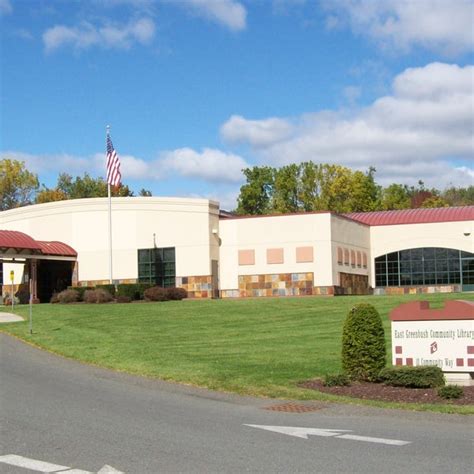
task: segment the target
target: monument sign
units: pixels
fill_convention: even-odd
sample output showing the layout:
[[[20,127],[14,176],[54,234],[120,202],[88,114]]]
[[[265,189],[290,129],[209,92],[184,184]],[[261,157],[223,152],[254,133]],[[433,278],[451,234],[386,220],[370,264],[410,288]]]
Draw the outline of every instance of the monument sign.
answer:
[[[455,300],[446,302],[443,309],[430,309],[429,302],[417,301],[400,305],[390,312],[392,331],[392,365],[424,366],[439,366],[444,372],[467,373],[474,373],[474,302],[468,301]]]

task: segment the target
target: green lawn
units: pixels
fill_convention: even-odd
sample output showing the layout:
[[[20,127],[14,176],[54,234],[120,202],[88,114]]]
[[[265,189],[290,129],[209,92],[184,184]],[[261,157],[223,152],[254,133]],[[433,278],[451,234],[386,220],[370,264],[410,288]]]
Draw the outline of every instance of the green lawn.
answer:
[[[345,315],[356,302],[371,302],[383,317],[386,333],[388,363],[390,359],[390,326],[387,313],[398,304],[422,298],[440,307],[445,299],[474,299],[474,294],[452,294],[414,295],[399,297],[345,297],[327,298],[321,297],[244,299],[240,300],[220,300],[94,305],[36,305],[33,309],[33,336],[28,333],[28,322],[1,325],[0,329],[43,348],[74,359],[118,370],[221,390],[263,396],[307,399],[328,397],[316,392],[297,388],[296,384],[301,381],[340,371],[341,332]],[[18,306],[16,312],[28,319],[28,306]],[[447,407],[442,410],[464,412],[470,408]]]

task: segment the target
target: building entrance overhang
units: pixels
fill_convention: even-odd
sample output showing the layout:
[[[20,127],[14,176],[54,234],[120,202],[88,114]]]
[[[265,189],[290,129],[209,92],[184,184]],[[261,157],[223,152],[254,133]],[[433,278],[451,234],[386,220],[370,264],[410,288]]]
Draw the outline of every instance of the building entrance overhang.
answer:
[[[75,262],[77,259],[77,252],[71,247],[63,242],[55,241],[37,241],[30,236],[22,232],[6,230],[0,230],[0,264],[7,263],[17,263],[24,264],[26,269],[29,281],[23,282],[29,286],[29,292],[34,301],[38,300],[38,269],[39,261]]]

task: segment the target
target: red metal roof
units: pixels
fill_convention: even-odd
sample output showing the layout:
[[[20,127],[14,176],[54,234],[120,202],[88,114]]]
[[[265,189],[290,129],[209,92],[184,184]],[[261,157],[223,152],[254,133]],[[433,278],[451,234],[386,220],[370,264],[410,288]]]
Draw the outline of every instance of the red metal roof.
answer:
[[[53,256],[70,256],[77,257],[77,252],[71,247],[63,242],[55,241],[47,242],[49,241],[37,241],[40,247],[43,254]]]
[[[0,230],[0,251],[11,254],[13,253],[18,254],[33,254],[53,256],[58,256],[77,257],[77,252],[71,247],[63,242],[55,241],[51,242],[41,241],[37,241],[28,235],[22,232],[6,230]]]
[[[0,230],[0,248],[5,249],[28,250],[41,251],[40,247],[36,241],[28,235],[18,231]]]
[[[442,222],[465,221],[474,220],[474,206],[466,206],[462,207],[432,208],[427,209],[423,208],[413,209],[387,211],[365,212],[343,214],[347,217],[356,221],[372,226],[408,224],[431,223]]]

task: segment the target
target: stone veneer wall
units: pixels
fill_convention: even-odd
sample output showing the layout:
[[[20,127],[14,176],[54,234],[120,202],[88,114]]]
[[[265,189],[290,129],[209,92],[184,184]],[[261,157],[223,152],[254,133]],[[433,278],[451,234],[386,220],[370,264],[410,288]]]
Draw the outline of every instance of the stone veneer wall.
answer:
[[[73,282],[72,286],[83,287],[94,287],[98,285],[106,285],[110,284],[110,280],[108,279],[104,279],[106,280],[85,280],[79,281],[76,283]],[[115,280],[114,278],[114,282],[117,282],[117,284],[133,284],[138,283],[137,279],[121,279]]]
[[[176,277],[176,286],[183,288],[188,292],[188,298],[213,298],[213,293],[212,276],[208,275],[202,276]]]
[[[392,295],[415,294],[442,293],[462,292],[462,287],[458,283],[453,285],[443,285],[421,286],[390,287],[379,287],[374,289],[374,294],[379,295]]]
[[[285,273],[281,274],[239,275],[239,290],[225,290],[221,292],[221,297],[252,297],[275,296],[288,296],[309,295],[313,295],[313,282],[314,280],[313,273]]]
[[[345,273],[341,272],[339,275],[340,279],[340,284],[339,286],[343,292],[337,294],[358,295],[362,295],[371,293],[369,286],[368,276],[366,275]]]

